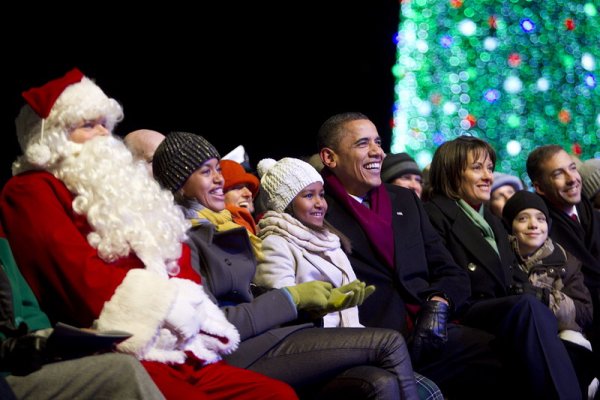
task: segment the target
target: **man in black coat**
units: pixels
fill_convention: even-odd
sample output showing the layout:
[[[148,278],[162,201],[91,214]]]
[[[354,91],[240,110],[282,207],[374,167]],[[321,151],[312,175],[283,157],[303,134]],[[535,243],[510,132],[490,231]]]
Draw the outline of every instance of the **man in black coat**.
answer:
[[[377,287],[376,292],[359,307],[360,321],[367,326],[393,328],[410,337],[413,363],[416,370],[434,380],[450,398],[494,398],[501,395],[497,383],[500,372],[500,363],[489,346],[493,336],[479,330],[450,323],[453,311],[459,308],[470,294],[468,276],[454,262],[430,223],[418,197],[409,190],[391,185],[382,185],[380,174],[384,154],[376,126],[362,113],[343,113],[329,118],[320,128],[318,138],[319,151],[323,162],[326,197],[329,206],[327,222],[349,239],[352,249],[349,257],[358,278]]]
[[[594,312],[593,325],[591,331],[587,333],[594,349],[600,348],[600,214],[594,210],[588,200],[581,195],[582,181],[574,161],[570,155],[558,145],[545,145],[537,148],[529,154],[527,161],[527,171],[536,191],[544,200],[547,204],[552,222],[549,236],[582,262],[582,270],[586,284],[592,297]]]

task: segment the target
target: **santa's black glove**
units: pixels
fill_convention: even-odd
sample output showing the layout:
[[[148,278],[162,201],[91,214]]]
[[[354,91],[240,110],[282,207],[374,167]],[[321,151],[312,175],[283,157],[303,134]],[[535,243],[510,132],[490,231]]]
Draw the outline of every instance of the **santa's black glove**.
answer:
[[[40,369],[44,365],[47,360],[46,347],[46,338],[29,334],[17,337],[11,337],[7,338],[0,343],[0,370],[8,371],[12,374],[18,376],[23,376]]]
[[[447,341],[447,323],[449,311],[449,306],[445,303],[440,301],[430,300],[425,302],[417,317],[415,328],[411,337],[411,356],[414,363],[418,364],[425,361],[440,351],[444,346]]]

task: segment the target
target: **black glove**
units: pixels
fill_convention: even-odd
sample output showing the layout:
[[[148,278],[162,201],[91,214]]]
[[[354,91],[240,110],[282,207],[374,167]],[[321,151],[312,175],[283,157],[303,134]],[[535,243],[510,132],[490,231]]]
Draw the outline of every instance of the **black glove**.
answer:
[[[21,376],[26,375],[39,369],[47,362],[46,342],[47,338],[29,334],[17,337],[11,337],[7,338],[0,343],[0,369],[6,371],[10,371],[12,375]]]
[[[410,350],[413,363],[418,364],[433,356],[442,349],[447,341],[447,323],[449,311],[449,306],[445,303],[440,301],[430,300],[425,302],[419,313],[416,321],[415,328],[409,341],[411,345]]]

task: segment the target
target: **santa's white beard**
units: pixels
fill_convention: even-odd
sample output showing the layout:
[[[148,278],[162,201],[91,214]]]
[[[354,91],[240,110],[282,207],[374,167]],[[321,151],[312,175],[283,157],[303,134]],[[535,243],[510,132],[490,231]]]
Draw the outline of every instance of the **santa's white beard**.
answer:
[[[110,262],[134,252],[142,261],[148,269],[164,275],[176,275],[179,271],[177,261],[181,254],[181,244],[185,239],[185,233],[189,226],[182,213],[175,205],[171,193],[160,188],[159,184],[150,176],[143,162],[134,161],[130,152],[121,141],[112,136],[102,136],[73,147],[72,153],[49,171],[64,183],[75,196],[72,209],[79,214],[86,216],[92,230],[87,239],[103,260]]]

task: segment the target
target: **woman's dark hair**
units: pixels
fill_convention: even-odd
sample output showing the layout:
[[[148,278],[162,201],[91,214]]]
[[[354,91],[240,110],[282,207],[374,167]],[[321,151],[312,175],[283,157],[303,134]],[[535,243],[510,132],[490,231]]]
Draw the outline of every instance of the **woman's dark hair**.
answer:
[[[428,199],[433,194],[439,194],[455,200],[460,199],[459,189],[461,185],[462,177],[464,172],[468,166],[468,155],[472,153],[475,159],[487,154],[495,167],[496,160],[496,153],[490,144],[478,138],[471,136],[460,136],[455,139],[444,143],[437,149],[432,160],[429,173],[429,188]]]

